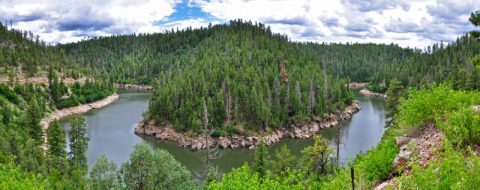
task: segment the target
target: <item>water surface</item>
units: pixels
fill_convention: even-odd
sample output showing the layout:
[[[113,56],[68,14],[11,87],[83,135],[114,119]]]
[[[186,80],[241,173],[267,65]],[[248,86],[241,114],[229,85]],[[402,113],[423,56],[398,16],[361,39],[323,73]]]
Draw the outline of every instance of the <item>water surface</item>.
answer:
[[[159,140],[146,136],[136,136],[133,131],[136,125],[142,118],[142,113],[147,109],[151,94],[144,92],[130,92],[120,92],[120,98],[112,104],[106,107],[86,113],[86,121],[88,128],[88,135],[90,139],[88,154],[89,167],[94,164],[98,156],[105,155],[116,163],[120,164],[126,161],[134,146],[143,140],[154,147],[164,149],[171,153],[175,158],[195,174],[200,174],[204,168],[202,158],[202,153],[198,151],[192,151],[188,149],[180,147],[176,143],[172,142]],[[352,159],[361,152],[364,152],[376,145],[380,140],[384,132],[385,114],[384,101],[375,97],[368,97],[360,95],[356,92],[356,97],[360,104],[361,110],[357,113],[349,120],[345,121],[336,127],[324,130],[320,133],[327,138],[332,149],[336,152],[339,143],[339,155],[341,163],[345,163]],[[249,162],[253,160],[253,151],[246,149],[226,149],[220,151],[218,157],[212,161],[220,172],[225,172],[240,166],[245,162]],[[284,139],[268,148],[272,158],[275,151],[285,144],[289,147],[293,154],[300,155],[302,150],[307,146],[313,144],[313,139]],[[69,124],[65,119],[60,122],[67,132],[67,141],[68,137]]]

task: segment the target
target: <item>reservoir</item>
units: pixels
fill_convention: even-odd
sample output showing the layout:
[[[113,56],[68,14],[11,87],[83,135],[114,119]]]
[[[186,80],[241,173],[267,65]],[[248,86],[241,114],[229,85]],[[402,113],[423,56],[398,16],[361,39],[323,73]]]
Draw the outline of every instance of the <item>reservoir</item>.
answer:
[[[179,146],[173,142],[158,140],[148,136],[139,136],[133,133],[137,123],[143,119],[142,113],[147,110],[148,104],[152,94],[148,92],[126,91],[120,91],[118,100],[110,105],[84,114],[88,130],[88,135],[90,139],[88,151],[88,163],[91,167],[99,156],[105,155],[119,165],[127,160],[135,145],[144,140],[153,147],[165,149],[171,154],[188,169],[192,171],[192,175],[201,174],[204,169],[202,158],[202,153],[199,151],[193,151]],[[340,158],[340,162],[344,164],[353,159],[361,152],[365,152],[379,143],[382,136],[385,130],[385,113],[384,100],[374,97],[369,97],[358,94],[358,89],[355,92],[356,100],[359,101],[361,110],[350,119],[343,122],[335,127],[323,130],[320,134],[328,140],[331,148]],[[241,149],[222,149],[213,161],[218,170],[223,173],[240,166],[245,162],[249,162],[253,160],[253,150]],[[299,156],[304,147],[313,144],[313,139],[284,139],[268,147],[270,153],[270,157],[274,158],[275,151],[279,149],[285,144],[291,150],[293,154]],[[65,130],[68,143],[70,126],[67,119],[62,119],[61,124]]]

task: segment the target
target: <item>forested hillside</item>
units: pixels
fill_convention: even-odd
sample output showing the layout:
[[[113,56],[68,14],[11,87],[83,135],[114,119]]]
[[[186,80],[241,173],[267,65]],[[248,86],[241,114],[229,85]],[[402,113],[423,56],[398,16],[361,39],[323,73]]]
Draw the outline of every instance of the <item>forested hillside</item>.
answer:
[[[168,70],[161,73],[155,87],[153,98],[150,104],[148,117],[160,124],[167,122],[173,123],[177,129],[199,131],[203,125],[204,110],[208,111],[209,120],[212,126],[222,132],[227,131],[223,126],[240,125],[256,131],[279,127],[286,125],[289,119],[303,120],[316,116],[321,116],[334,110],[341,109],[352,102],[353,97],[345,85],[346,81],[340,78],[335,78],[322,70],[322,65],[312,54],[302,51],[296,46],[289,43],[284,37],[270,33],[265,27],[241,22],[231,22],[229,26],[215,33],[214,37],[203,40],[195,48],[176,59],[176,63]]]
[[[9,29],[1,24],[0,25],[0,76],[7,76],[13,78],[22,77],[18,75],[24,75],[23,77],[46,76],[50,68],[51,68],[63,74],[63,77],[68,77],[79,78],[81,68],[68,58],[63,50],[49,47],[39,37],[28,31],[21,31],[13,29]]]
[[[447,45],[441,44],[435,44],[423,50],[417,49],[406,49],[393,45],[359,44],[308,44],[304,51],[315,51],[318,56],[323,58],[328,63],[329,73],[334,73],[340,76],[347,77],[352,81],[363,82],[369,82],[369,90],[385,93],[391,81],[395,79],[401,81],[402,86],[413,86],[418,88],[425,85],[430,85],[434,83],[448,82],[452,82],[455,89],[478,89],[479,74],[480,70],[470,61],[472,57],[480,53],[480,42],[469,35],[459,37],[455,42]]]
[[[0,83],[0,189],[65,189],[72,189],[81,182],[86,169],[86,160],[82,160],[86,155],[85,134],[78,130],[72,132],[71,150],[67,155],[64,131],[56,120],[48,130],[43,129],[41,121],[43,117],[55,110],[92,102],[101,99],[114,93],[115,89],[112,83],[98,79],[94,80],[88,79],[82,84],[78,82],[67,84],[62,81],[64,77],[78,76],[80,72],[76,69],[76,65],[66,57],[62,50],[58,51],[42,43],[37,38],[33,39],[26,34],[15,30],[9,30],[5,27],[0,25],[0,63],[2,67],[2,76],[7,75],[11,79],[8,83]],[[48,78],[46,82],[37,83],[26,80],[22,82],[16,82],[19,77],[34,77]],[[81,119],[74,125],[80,128],[84,125]]]

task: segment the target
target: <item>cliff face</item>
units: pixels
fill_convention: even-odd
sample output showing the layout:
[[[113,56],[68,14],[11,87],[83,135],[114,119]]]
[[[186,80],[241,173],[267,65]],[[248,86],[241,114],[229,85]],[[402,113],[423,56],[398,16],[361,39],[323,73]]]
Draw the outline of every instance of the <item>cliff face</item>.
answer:
[[[209,147],[232,148],[245,148],[254,149],[260,142],[262,138],[266,145],[270,145],[279,141],[283,138],[302,138],[300,139],[308,138],[319,132],[322,129],[332,127],[338,125],[341,121],[349,119],[352,115],[360,110],[359,103],[356,101],[348,106],[342,111],[337,112],[331,117],[327,119],[318,120],[307,123],[297,127],[293,126],[289,128],[281,128],[274,131],[270,134],[261,136],[242,136],[238,135],[226,137],[219,137],[217,138],[209,137]],[[189,137],[182,133],[175,131],[172,126],[157,126],[151,123],[146,122],[142,122],[135,128],[135,133],[152,136],[158,139],[164,140],[168,140],[176,142],[181,146],[194,150],[206,149],[205,136],[199,136]]]

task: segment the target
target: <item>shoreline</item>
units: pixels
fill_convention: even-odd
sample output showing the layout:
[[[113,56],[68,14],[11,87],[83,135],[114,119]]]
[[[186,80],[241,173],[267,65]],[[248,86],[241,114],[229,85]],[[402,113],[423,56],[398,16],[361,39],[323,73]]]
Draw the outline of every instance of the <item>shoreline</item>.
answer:
[[[374,92],[369,90],[365,88],[361,90],[360,91],[359,93],[366,96],[372,96],[381,98],[386,99],[387,99],[387,95],[385,94]]]
[[[137,90],[145,91],[149,91],[153,90],[153,87],[149,85],[130,84],[122,84],[116,83],[115,86],[117,89]]]
[[[327,119],[323,119],[309,122],[301,126],[290,128],[285,127],[277,129],[269,134],[261,136],[257,135],[249,136],[238,135],[219,137],[208,137],[209,145],[210,147],[229,148],[244,148],[253,149],[258,146],[262,138],[267,146],[277,142],[284,138],[297,138],[302,139],[309,138],[323,129],[333,127],[339,124],[340,122],[351,118],[353,114],[359,111],[360,109],[358,101],[354,101],[351,105],[347,106],[343,111],[338,111],[331,117]],[[180,146],[188,148],[192,150],[197,150],[206,149],[205,136],[201,135],[192,137],[188,136],[183,133],[175,131],[171,126],[161,126],[161,127],[142,121],[137,126],[135,129],[135,134],[151,136],[157,139],[163,140],[167,140],[175,142]]]
[[[47,134],[46,130],[47,130],[51,122],[52,122],[68,116],[73,115],[85,113],[91,110],[100,108],[108,105],[112,103],[118,99],[119,95],[115,93],[105,98],[91,103],[83,104],[73,107],[65,108],[60,110],[56,110],[43,117],[40,122],[41,125],[44,132],[45,142],[47,142]]]
[[[348,87],[351,88],[365,88],[367,85],[367,83],[363,82],[352,82],[348,84]]]

